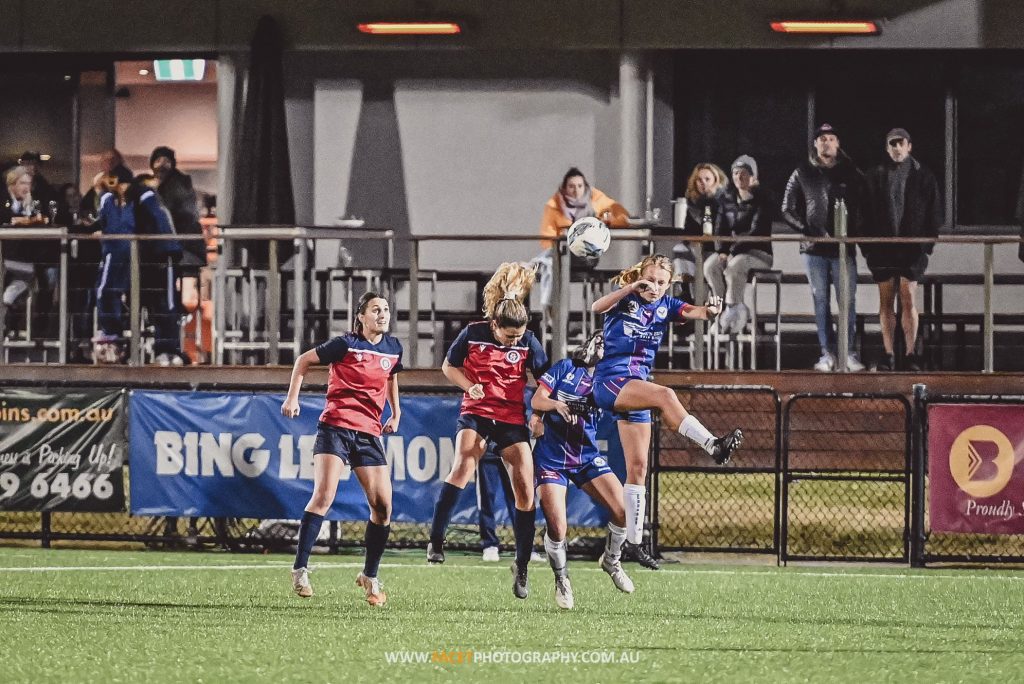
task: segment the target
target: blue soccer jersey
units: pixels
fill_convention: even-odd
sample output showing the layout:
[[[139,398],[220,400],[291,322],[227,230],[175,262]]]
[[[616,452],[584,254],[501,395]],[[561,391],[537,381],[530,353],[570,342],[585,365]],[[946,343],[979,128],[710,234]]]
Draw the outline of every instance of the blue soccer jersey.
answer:
[[[555,410],[544,413],[544,434],[536,443],[534,450],[535,469],[539,472],[546,470],[560,471],[569,468],[578,468],[599,455],[596,438],[598,414],[592,413],[585,416],[575,416],[576,420],[568,424]],[[593,377],[590,370],[577,364],[571,359],[564,359],[554,364],[537,382],[549,391],[551,398],[561,401],[585,400],[593,389]]]
[[[649,303],[634,292],[618,302],[604,317],[604,356],[595,369],[595,377],[599,380],[610,377],[632,377],[646,380],[649,374],[658,348],[669,324],[681,320],[683,311],[691,305],[667,295]]]

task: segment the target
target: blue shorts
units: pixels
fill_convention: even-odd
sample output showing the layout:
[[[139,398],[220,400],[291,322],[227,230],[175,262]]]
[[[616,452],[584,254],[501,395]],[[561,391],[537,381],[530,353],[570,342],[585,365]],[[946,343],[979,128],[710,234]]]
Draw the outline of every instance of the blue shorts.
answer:
[[[486,440],[493,442],[498,452],[509,446],[520,442],[529,444],[529,431],[526,425],[519,425],[507,423],[470,414],[463,414],[458,417],[456,434],[465,429],[473,430]]]
[[[614,404],[623,387],[631,380],[644,380],[633,376],[610,376],[603,378],[595,378],[593,389],[593,395],[596,405],[600,408],[613,414],[617,420],[635,423],[652,423],[650,410],[640,410],[620,412],[614,410]]]
[[[607,462],[606,458],[598,454],[586,460],[580,466],[562,467],[551,467],[550,463],[545,464],[535,461],[535,485],[552,484],[567,487],[570,479],[578,488],[582,488],[585,484],[603,475],[613,472]]]
[[[384,450],[379,438],[368,433],[342,428],[319,422],[313,453],[318,454],[324,453],[336,455],[353,468],[372,466],[387,466]]]

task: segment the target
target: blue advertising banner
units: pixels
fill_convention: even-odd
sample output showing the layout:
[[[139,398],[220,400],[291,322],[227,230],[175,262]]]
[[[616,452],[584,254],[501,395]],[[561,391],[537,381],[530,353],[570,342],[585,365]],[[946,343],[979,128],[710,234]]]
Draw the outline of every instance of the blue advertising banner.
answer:
[[[313,490],[313,450],[317,420],[323,407],[323,398],[304,394],[300,399],[301,414],[296,420],[282,417],[279,410],[285,395],[235,393],[132,391],[129,412],[131,513],[138,515],[299,519]],[[397,522],[429,523],[440,487],[454,460],[454,429],[458,415],[459,397],[402,395],[403,414],[399,432],[383,438],[394,490],[392,519]],[[328,520],[366,520],[369,511],[357,480],[346,468]],[[568,505],[569,525],[601,526],[608,518],[586,495],[570,485]],[[623,477],[624,462],[614,420],[606,416],[599,427],[599,443],[619,477]],[[470,483],[455,512],[452,524],[477,525],[476,484]],[[503,506],[498,505],[497,523],[509,523]]]

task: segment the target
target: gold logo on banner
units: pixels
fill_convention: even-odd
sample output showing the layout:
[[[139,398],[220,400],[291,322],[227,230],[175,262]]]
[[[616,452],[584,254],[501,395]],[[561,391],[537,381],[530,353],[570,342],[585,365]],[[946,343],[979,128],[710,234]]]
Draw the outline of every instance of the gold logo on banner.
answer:
[[[950,450],[949,465],[952,476],[961,490],[974,497],[981,498],[989,497],[998,493],[1008,484],[1014,469],[1014,450],[1008,438],[999,429],[986,425],[975,425],[961,432],[954,442]]]

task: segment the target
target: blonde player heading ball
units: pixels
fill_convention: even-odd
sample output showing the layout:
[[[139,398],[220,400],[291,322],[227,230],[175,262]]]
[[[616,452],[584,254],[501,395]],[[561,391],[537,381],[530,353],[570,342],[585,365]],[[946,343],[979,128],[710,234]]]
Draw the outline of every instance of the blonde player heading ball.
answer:
[[[624,489],[628,551],[647,567],[657,568],[657,564],[641,547],[646,499],[645,482],[651,433],[651,409],[659,409],[664,425],[697,443],[720,465],[727,463],[742,443],[743,433],[738,429],[717,438],[695,417],[688,413],[673,390],[648,380],[657,350],[669,324],[684,320],[711,319],[721,311],[721,297],[712,297],[706,306],[694,306],[666,294],[674,277],[671,260],[663,255],[652,255],[619,274],[613,281],[621,287],[595,301],[592,306],[593,313],[605,314],[604,327],[605,353],[595,370],[593,397],[598,407],[615,413],[626,462],[627,478]]]

